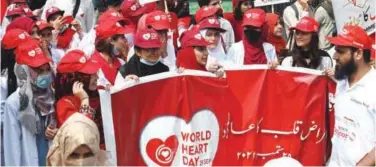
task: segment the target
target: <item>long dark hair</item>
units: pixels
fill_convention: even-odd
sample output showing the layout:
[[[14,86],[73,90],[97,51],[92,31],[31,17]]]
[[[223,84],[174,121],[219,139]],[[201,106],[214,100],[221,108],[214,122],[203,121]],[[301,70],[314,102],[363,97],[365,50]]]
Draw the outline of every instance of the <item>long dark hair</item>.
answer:
[[[3,72],[3,70],[7,69],[7,73],[8,77],[7,84],[8,91],[7,92],[7,97],[11,95],[12,93],[16,91],[17,87],[17,79],[14,71],[14,67],[16,62],[15,59],[15,55],[14,53],[15,49],[4,49],[2,46],[1,51],[1,72]]]
[[[91,77],[91,75],[78,72],[73,72],[75,73],[57,73],[56,77],[55,78],[55,96],[56,102],[60,99],[65,96],[72,96],[73,94],[72,87],[73,89],[73,84],[77,81],[82,82],[84,85],[84,89],[88,94],[90,98],[99,96],[98,95],[98,91],[93,91],[89,90],[89,86]]]
[[[241,1],[239,2],[238,2],[233,10],[234,18],[236,20],[242,20],[243,18],[243,13],[241,11],[241,5],[245,2],[247,1]],[[254,6],[254,2],[252,1],[246,0],[249,1],[251,4],[252,2],[252,7]]]
[[[320,54],[319,56],[319,38],[318,33],[312,33],[312,37],[310,42],[308,45],[310,46],[309,55],[307,56],[302,55],[304,49],[298,46],[297,45],[295,38],[293,38],[291,37],[289,43],[294,42],[294,45],[290,53],[292,56],[293,61],[292,62],[292,66],[303,67],[313,69],[317,69],[317,68],[320,64],[322,59],[321,56]],[[308,64],[305,59],[305,58],[309,58],[311,60]],[[292,32],[291,31],[290,36],[294,33]]]

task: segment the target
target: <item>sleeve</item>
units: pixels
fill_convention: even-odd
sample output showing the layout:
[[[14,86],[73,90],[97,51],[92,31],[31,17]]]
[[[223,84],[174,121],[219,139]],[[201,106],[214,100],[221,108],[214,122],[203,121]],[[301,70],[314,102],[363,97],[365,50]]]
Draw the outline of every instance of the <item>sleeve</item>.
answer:
[[[323,7],[319,7],[316,11],[314,15],[315,20],[319,23],[320,26],[318,36],[319,34],[319,44],[320,48],[324,48],[326,44],[326,38],[327,34],[325,32],[325,27],[323,27],[325,23],[325,18],[328,17],[329,17],[326,12],[324,8]]]
[[[227,53],[227,56],[228,60],[232,62],[232,63],[236,63],[235,56],[234,45],[230,47]]]
[[[290,56],[288,57],[287,57],[284,59],[283,60],[281,64],[281,66],[288,67],[292,67],[292,57]]]
[[[60,127],[70,116],[76,112],[80,112],[78,110],[71,101],[65,98],[61,98],[57,103],[56,108],[56,118],[58,127]]]
[[[120,72],[120,70],[117,74],[115,81],[114,86],[121,85],[124,83],[124,79],[125,79]]]
[[[71,49],[75,49],[79,48],[80,41],[81,41],[78,33],[75,33],[71,42],[70,50]]]
[[[4,127],[3,131],[4,135],[3,137],[4,155],[5,165],[8,166],[21,166],[21,151],[22,153],[20,140],[21,138],[21,126],[17,119],[16,113],[18,112],[14,105],[13,107],[11,102],[6,101],[4,108]]]
[[[94,52],[95,48],[94,39],[95,41],[93,34],[95,34],[94,30],[92,30],[94,29],[90,30],[90,32],[85,35],[78,45],[78,48],[85,52],[85,54],[89,56],[90,58]]]
[[[86,15],[85,23],[86,21],[86,26],[84,30],[85,32],[89,32],[94,26],[96,21],[96,17],[93,4],[91,1],[87,1],[88,3],[86,14],[85,17]]]
[[[226,31],[227,30],[225,34],[224,33],[223,38],[225,46],[225,50],[228,51],[232,44],[235,43],[235,36],[233,28],[230,22],[229,21],[222,18],[225,22],[225,23],[223,27]]]
[[[105,76],[102,70],[100,69],[98,73],[98,78],[97,85],[100,86],[107,87],[105,86],[109,84],[112,85],[111,82],[108,81]]]
[[[286,7],[283,13],[283,17],[284,23],[287,27],[286,32],[288,32],[288,28],[294,27],[298,22],[299,21],[296,17],[295,12],[291,7],[287,7],[287,9]]]

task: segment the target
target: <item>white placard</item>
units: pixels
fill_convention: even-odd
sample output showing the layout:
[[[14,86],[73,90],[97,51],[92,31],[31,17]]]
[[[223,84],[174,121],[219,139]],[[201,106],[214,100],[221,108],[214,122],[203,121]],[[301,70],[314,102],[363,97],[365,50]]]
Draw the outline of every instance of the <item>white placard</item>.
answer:
[[[254,3],[255,7],[264,6],[279,4],[284,3],[290,2],[290,0],[255,0]]]

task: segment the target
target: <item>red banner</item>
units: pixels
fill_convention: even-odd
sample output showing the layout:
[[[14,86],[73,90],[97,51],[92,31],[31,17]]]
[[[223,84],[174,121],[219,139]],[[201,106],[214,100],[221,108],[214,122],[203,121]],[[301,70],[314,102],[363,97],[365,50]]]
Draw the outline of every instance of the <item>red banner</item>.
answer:
[[[199,75],[180,75],[173,77],[161,77],[150,82],[144,82],[140,84],[128,87],[110,95],[116,147],[116,156],[117,164],[123,166],[145,165],[152,166],[169,166],[254,165],[259,166],[264,164],[269,160],[284,156],[295,158],[304,165],[320,166],[325,164],[328,139],[328,86],[328,78],[315,74],[301,73],[278,70],[259,70],[249,70],[227,71],[227,79],[221,79]],[[157,74],[152,78],[158,78]]]

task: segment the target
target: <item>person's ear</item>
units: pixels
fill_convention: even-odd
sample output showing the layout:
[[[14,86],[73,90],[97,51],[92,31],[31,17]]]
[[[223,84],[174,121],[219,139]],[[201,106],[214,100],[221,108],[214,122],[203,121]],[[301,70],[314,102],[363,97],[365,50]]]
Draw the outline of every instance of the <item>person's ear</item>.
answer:
[[[355,60],[357,60],[358,61],[363,59],[363,50],[361,49],[359,49],[354,52],[354,56]]]

